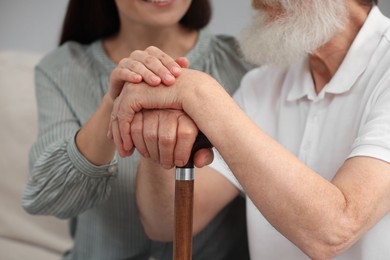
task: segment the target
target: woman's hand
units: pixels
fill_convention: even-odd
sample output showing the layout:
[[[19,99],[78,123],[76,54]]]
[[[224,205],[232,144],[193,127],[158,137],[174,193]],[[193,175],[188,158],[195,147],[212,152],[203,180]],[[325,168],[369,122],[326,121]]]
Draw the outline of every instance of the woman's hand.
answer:
[[[156,86],[160,84],[163,84],[167,86],[172,85],[175,81],[175,77],[179,76],[181,72],[181,68],[187,68],[189,64],[187,58],[181,57],[175,60],[156,47],[152,46],[147,48],[143,51],[137,50],[131,53],[128,57],[121,60],[116,68],[112,72],[110,76],[110,94],[113,100],[119,95],[125,82],[135,83],[139,83],[144,80],[149,86]]]

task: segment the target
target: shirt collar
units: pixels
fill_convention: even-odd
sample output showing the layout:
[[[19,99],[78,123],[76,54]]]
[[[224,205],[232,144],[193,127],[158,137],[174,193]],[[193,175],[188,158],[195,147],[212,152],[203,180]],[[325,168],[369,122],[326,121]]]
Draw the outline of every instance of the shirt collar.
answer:
[[[294,81],[286,80],[288,82],[294,82],[287,97],[288,101],[296,100],[305,96],[312,100],[322,98],[326,93],[339,94],[344,93],[351,89],[351,88],[358,78],[365,70],[381,39],[386,30],[389,28],[389,20],[382,14],[377,6],[374,6],[370,12],[364,24],[355,39],[342,63],[334,76],[331,80],[317,96],[314,91],[314,85],[308,64],[308,58],[303,61],[299,64],[295,64],[291,74],[295,74],[296,77]],[[297,69],[301,69],[304,71],[300,73],[294,73]]]

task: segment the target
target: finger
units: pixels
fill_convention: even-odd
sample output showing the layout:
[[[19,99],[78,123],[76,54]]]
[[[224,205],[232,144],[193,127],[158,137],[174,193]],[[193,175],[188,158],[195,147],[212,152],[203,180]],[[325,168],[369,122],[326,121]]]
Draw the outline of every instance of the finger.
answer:
[[[133,141],[133,143],[136,148],[141,155],[146,158],[149,158],[150,156],[147,150],[143,135],[143,112],[139,112],[137,113],[136,113],[133,120],[131,124],[131,137]]]
[[[183,57],[179,57],[179,58],[175,60],[178,65],[180,65],[181,68],[189,68],[189,62],[187,58]]]
[[[181,71],[181,67],[175,60],[165,53],[159,49],[153,46],[151,46],[145,50],[150,56],[156,58],[160,63],[154,63],[155,59],[149,59],[147,56],[145,60],[144,58],[144,63],[147,67],[151,69],[160,76],[163,81],[164,85],[172,85],[175,81],[175,77],[179,76]],[[153,66],[157,65],[157,67]],[[159,65],[162,64],[163,66]],[[150,66],[149,64],[150,61]]]
[[[149,53],[145,51],[134,51],[130,56],[130,58],[133,62],[129,69],[135,71],[141,75],[145,81],[149,84],[151,80],[155,77],[159,79],[163,83],[169,85],[174,84],[175,78],[168,68],[156,57]]]
[[[130,83],[126,83],[123,90],[121,94],[114,102],[113,110],[113,114],[117,116],[117,121],[118,126],[116,130],[119,132],[120,142],[117,142],[122,144],[122,149],[127,152],[130,152],[134,150],[134,148],[130,133],[130,126],[136,112],[133,110],[133,106],[128,102],[131,102],[130,93],[134,93],[132,87],[136,86]],[[118,136],[114,136],[114,138],[118,138]]]
[[[122,79],[122,83],[126,82],[135,83],[139,83],[143,80],[142,76],[126,68],[118,68],[118,77],[121,81]],[[153,80],[156,81],[160,81],[157,78]]]
[[[114,102],[113,106],[113,110],[112,110],[110,119],[110,123],[109,123],[111,135],[113,139],[119,153],[122,156],[123,153],[121,153],[122,147],[122,143],[120,138],[119,131],[117,124],[117,115],[118,105],[121,97],[118,97]]]
[[[127,82],[138,83],[142,81],[142,79],[141,75],[139,75],[129,70],[124,68],[117,67],[111,72],[110,77],[110,90],[112,98],[113,99],[115,99],[120,93],[126,81]]]
[[[111,115],[111,118],[109,122],[107,135],[108,139],[109,139],[113,140],[113,136],[112,132],[111,128],[112,130],[112,122],[114,115]]]
[[[144,124],[143,131],[144,141],[151,159],[156,162],[158,163],[160,162],[159,158],[158,141],[158,132],[159,120],[158,122],[159,117],[158,115],[159,111],[157,110],[147,110],[149,111],[144,111],[143,116],[143,120]]]
[[[122,59],[118,65],[118,67],[133,73],[140,76],[145,82],[152,86],[156,86],[160,84],[162,80],[161,79],[158,75],[157,75],[144,64],[144,60],[147,59],[145,55],[149,55],[147,54],[143,54],[139,57],[134,57],[126,58]],[[134,56],[136,55],[131,54]],[[133,82],[136,83],[138,82]]]
[[[122,144],[121,139],[119,132],[119,128],[118,126],[117,119],[116,119],[111,122],[111,123],[113,139],[116,147],[117,147],[118,152],[121,157],[125,157],[126,155],[126,153],[124,149]]]
[[[164,66],[169,70],[172,75],[179,75],[176,73],[180,73],[180,69],[181,69],[180,65],[170,56],[158,48],[153,46],[151,46],[144,50],[148,53],[159,59]]]
[[[191,154],[191,151],[195,141],[198,131],[198,129],[194,122],[186,115],[183,115],[178,118],[178,123],[177,140],[174,155],[175,165],[180,167],[185,165],[188,161]]]
[[[116,82],[122,82],[120,83],[126,82],[137,83],[141,82],[143,78],[142,77],[136,70],[131,70],[129,69],[130,65],[124,66],[124,58],[112,72],[110,76],[110,80]],[[128,64],[128,62],[125,63]]]
[[[210,164],[213,162],[214,156],[213,150],[211,148],[209,149],[201,149],[196,152],[194,156],[194,165],[199,168],[201,168]]]
[[[118,119],[118,125],[120,137],[122,141],[122,146],[125,151],[131,151],[132,148],[133,150],[133,143],[130,134],[130,124],[132,120],[131,121],[132,118],[127,113],[122,110],[120,110],[117,115]]]
[[[115,144],[117,148],[118,152],[121,157],[124,157],[128,156],[131,151],[131,149],[126,151],[124,148],[119,126],[118,118],[118,114],[119,108],[121,101],[122,96],[119,96],[114,102],[113,106],[113,110],[111,114],[110,122],[111,128],[111,133]]]
[[[160,162],[163,167],[167,169],[174,167],[174,151],[176,143],[177,124],[178,120],[179,113],[174,111],[166,110],[161,112],[160,115],[158,133],[158,141]]]

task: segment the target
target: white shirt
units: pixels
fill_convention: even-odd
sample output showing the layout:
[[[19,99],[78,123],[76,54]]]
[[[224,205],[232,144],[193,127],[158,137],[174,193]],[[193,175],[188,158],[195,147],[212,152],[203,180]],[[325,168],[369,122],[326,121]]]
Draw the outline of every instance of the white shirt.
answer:
[[[239,105],[262,129],[295,155],[309,167],[330,181],[347,158],[358,156],[374,157],[390,163],[390,20],[381,14],[378,8],[374,7],[336,74],[318,95],[315,92],[313,80],[310,73],[307,59],[286,69],[280,70],[264,67],[253,70],[244,77],[240,88],[234,96]],[[308,259],[299,249],[271,226],[247,197],[247,219],[251,258],[255,260]],[[371,230],[348,250],[334,259],[340,260],[365,260],[390,259],[390,215],[388,214]],[[242,191],[241,187],[220,156],[216,156],[216,160],[211,166],[219,171]]]

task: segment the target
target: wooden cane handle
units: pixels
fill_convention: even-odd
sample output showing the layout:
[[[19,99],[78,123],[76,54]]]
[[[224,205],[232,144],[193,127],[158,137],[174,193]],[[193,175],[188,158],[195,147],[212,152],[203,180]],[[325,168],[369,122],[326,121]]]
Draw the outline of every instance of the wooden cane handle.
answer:
[[[194,168],[194,163],[193,158],[194,160],[194,154],[199,150],[205,148],[212,148],[213,146],[206,136],[201,132],[199,132],[197,136],[191,152],[190,158],[189,159],[185,166],[178,168]]]

